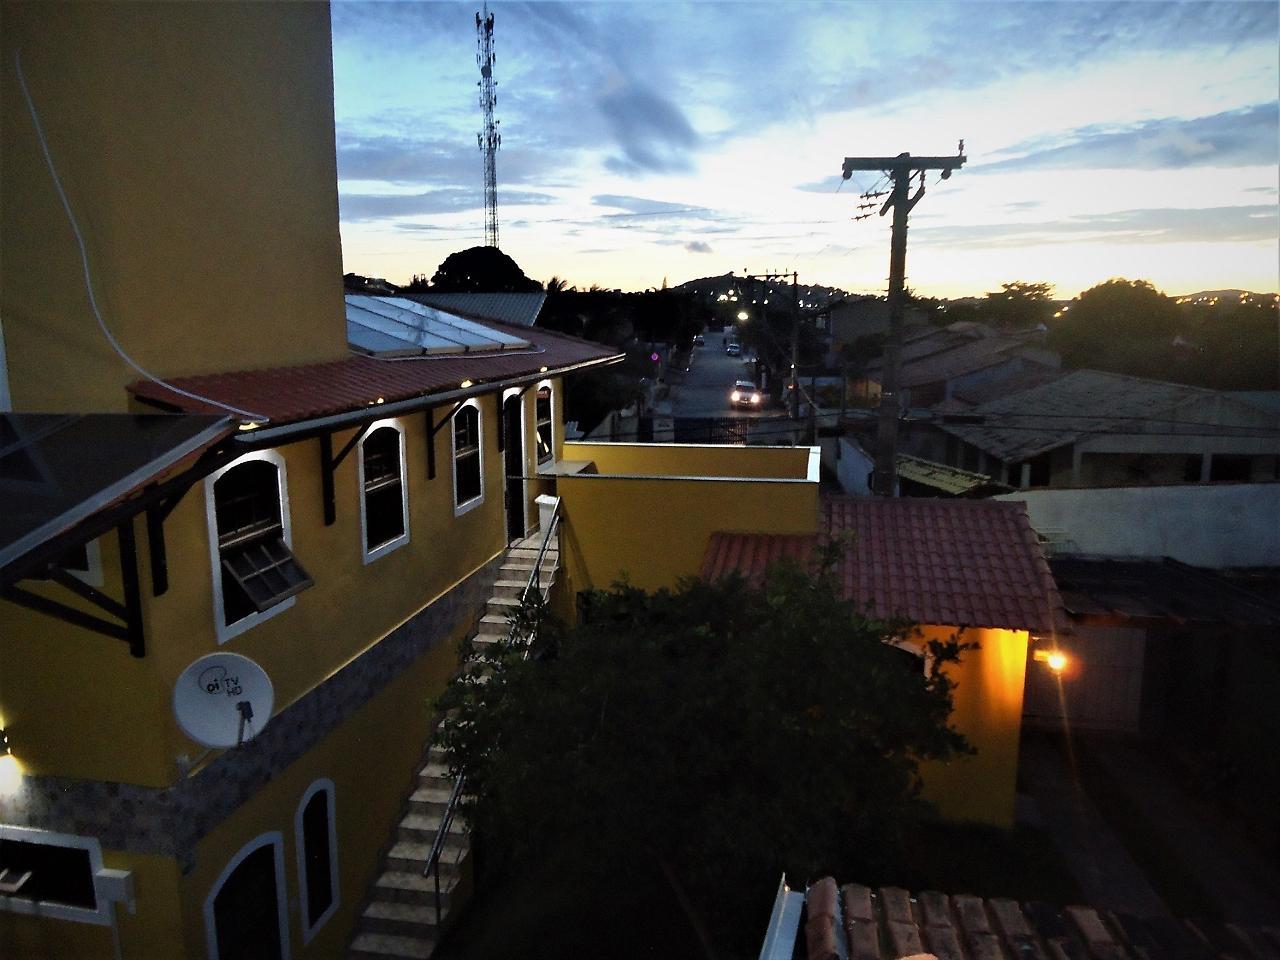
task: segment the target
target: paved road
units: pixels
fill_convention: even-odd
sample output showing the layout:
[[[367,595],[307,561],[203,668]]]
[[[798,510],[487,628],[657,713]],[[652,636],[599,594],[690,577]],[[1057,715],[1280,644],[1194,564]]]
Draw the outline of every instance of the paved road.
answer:
[[[735,380],[741,379],[754,380],[754,363],[744,363],[740,358],[727,356],[724,352],[724,334],[717,332],[706,332],[705,345],[694,349],[689,370],[678,383],[671,383],[670,396],[673,416],[680,418],[730,418],[777,414],[779,410],[766,401],[763,411],[740,410],[730,407],[729,397]]]

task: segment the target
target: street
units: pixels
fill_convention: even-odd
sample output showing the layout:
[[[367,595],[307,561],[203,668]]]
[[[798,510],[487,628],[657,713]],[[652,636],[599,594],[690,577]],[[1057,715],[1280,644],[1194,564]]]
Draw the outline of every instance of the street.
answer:
[[[766,398],[763,409],[759,411],[733,408],[729,398],[735,381],[739,379],[754,380],[754,362],[746,363],[741,358],[727,356],[724,351],[725,333],[709,330],[705,335],[706,345],[693,348],[689,371],[676,376],[668,375],[672,415],[677,418],[739,418],[779,414],[779,409]]]

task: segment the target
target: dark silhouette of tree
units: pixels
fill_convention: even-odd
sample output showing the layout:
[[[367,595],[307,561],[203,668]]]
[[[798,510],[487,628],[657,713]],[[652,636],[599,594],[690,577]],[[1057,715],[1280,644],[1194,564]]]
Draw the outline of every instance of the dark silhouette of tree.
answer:
[[[567,281],[554,274],[546,283],[546,291],[550,294],[564,292],[567,288]]]
[[[451,254],[442,262],[431,279],[430,290],[436,292],[528,292],[542,290],[541,284],[527,277],[512,258],[492,246],[478,246]]]
[[[741,931],[741,903],[767,903],[779,870],[811,878],[828,869],[865,877],[892,864],[930,809],[920,797],[919,762],[958,756],[970,748],[950,724],[952,682],[934,665],[925,673],[918,658],[883,641],[906,627],[869,619],[836,593],[832,572],[841,543],[828,550],[820,573],[780,564],[757,589],[734,577],[714,584],[692,580],[652,595],[623,584],[579,597],[580,624],[566,631],[544,621],[539,638],[540,656],[524,660],[522,649],[503,647],[489,655],[495,672],[486,683],[456,682],[440,705],[454,711],[443,732],[453,763],[465,768],[474,796],[467,814],[493,862],[511,864],[553,856],[564,865],[563,881],[586,890],[642,874],[664,877],[711,957],[718,942],[733,956],[748,951],[759,930]],[[938,663],[954,661],[965,647],[955,641],[930,645]]]
[[[1053,320],[1049,329],[1048,346],[1061,354],[1064,366],[1093,368],[1131,375],[1166,378],[1174,365],[1174,339],[1179,331],[1181,317],[1176,303],[1147,281],[1116,278],[1084,291]]]
[[[982,304],[982,314],[985,321],[1008,330],[1030,329],[1039,324],[1048,324],[1054,311],[1052,296],[1053,287],[1051,283],[1015,281],[1001,284],[1001,291],[987,292],[986,299]]]

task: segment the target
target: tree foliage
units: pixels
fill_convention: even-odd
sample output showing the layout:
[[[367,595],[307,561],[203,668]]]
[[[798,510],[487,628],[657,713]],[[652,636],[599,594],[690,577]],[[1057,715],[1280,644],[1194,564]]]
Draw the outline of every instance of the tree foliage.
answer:
[[[616,882],[628,872],[660,867],[689,914],[714,932],[723,902],[749,890],[765,906],[780,869],[800,879],[828,870],[862,877],[892,861],[898,843],[930,809],[920,797],[917,765],[923,759],[952,757],[969,749],[949,723],[952,685],[937,665],[958,658],[965,644],[932,643],[933,667],[926,675],[917,657],[883,642],[909,628],[869,619],[837,595],[827,566],[816,576],[794,566],[776,566],[760,589],[734,578],[711,584],[695,580],[651,595],[623,584],[581,597],[582,617],[573,630],[544,625],[540,635],[545,657],[525,660],[518,648],[495,653],[496,672],[487,683],[455,682],[443,702],[455,712],[442,733],[454,764],[465,767],[474,796],[469,814],[489,853],[516,860],[556,855],[572,865],[570,883]]]
[[[985,321],[1008,330],[1029,329],[1049,321],[1054,311],[1052,296],[1053,287],[1051,283],[1014,281],[1001,284],[1001,291],[987,292],[982,311]]]
[[[1060,353],[1065,366],[1091,368],[1141,376],[1161,377],[1169,373],[1174,355],[1174,340],[1178,333],[1180,314],[1175,302],[1144,280],[1132,281],[1116,278],[1088,289],[1079,295],[1050,327],[1048,345]]]
[[[541,290],[541,284],[527,277],[513,259],[493,246],[477,246],[451,254],[441,263],[432,277],[429,289],[435,292],[529,292]]]

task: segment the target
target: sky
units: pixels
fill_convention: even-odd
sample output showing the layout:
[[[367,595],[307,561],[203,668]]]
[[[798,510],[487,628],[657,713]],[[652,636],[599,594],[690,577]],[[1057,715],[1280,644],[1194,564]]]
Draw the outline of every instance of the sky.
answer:
[[[887,285],[890,219],[859,194],[886,189],[878,171],[839,176],[846,156],[955,155],[963,138],[966,163],[946,182],[933,172],[910,220],[906,283],[922,296],[978,296],[1008,281],[1049,282],[1062,299],[1112,277],[1148,280],[1172,296],[1210,289],[1280,290],[1280,5],[1274,2],[868,2],[649,2],[493,3],[501,147],[497,156],[499,245],[532,278],[636,291],[727,272],[797,271],[801,281],[875,293]],[[339,2],[331,6],[339,195],[345,271],[406,283],[414,273],[430,275],[449,253],[485,243],[475,18],[480,4]]]

